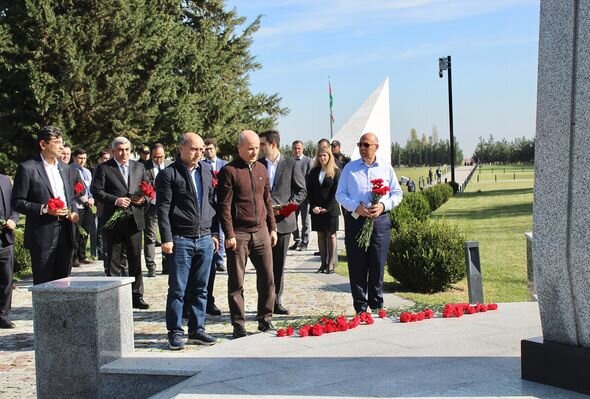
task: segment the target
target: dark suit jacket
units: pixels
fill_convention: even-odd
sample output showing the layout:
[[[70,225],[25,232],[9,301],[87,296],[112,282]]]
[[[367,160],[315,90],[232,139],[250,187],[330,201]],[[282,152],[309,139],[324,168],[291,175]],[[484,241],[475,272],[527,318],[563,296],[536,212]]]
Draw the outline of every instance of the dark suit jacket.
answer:
[[[58,218],[49,214],[41,215],[41,207],[48,203],[49,199],[56,197],[51,189],[49,178],[45,170],[41,156],[38,155],[32,159],[24,162],[18,166],[12,192],[11,205],[14,210],[26,215],[24,242],[25,247],[32,250],[51,247],[51,238],[54,233],[54,223]],[[64,201],[72,212],[76,212],[73,187],[77,177],[67,165],[60,161],[57,166],[63,182],[66,197]],[[69,233],[72,244],[74,241],[74,225],[68,222],[71,227]]]
[[[147,175],[150,183],[155,187],[156,176],[154,174],[154,164],[151,159],[143,163],[146,170]],[[148,213],[152,216],[154,216],[156,212],[155,208],[156,202],[155,198],[151,201],[146,209],[146,213]],[[161,170],[163,170],[173,162],[165,160]]]
[[[273,185],[271,188],[271,197],[274,205],[282,205],[288,203],[294,203],[299,205],[305,200],[306,196],[305,179],[301,168],[293,158],[289,158],[281,154],[275,175]],[[292,213],[286,218],[280,215],[275,215],[277,227],[277,232],[283,234],[291,233],[297,229],[295,213]],[[260,159],[259,162],[268,167],[265,159]]]
[[[229,162],[219,158],[216,158],[216,160],[214,164],[209,162],[208,160],[205,160],[205,162],[210,164],[214,171],[218,171]]]
[[[141,163],[131,160],[129,162],[129,188],[114,158],[97,166],[94,178],[92,183],[91,190],[96,201],[102,203],[102,215],[107,221],[116,210],[115,202],[118,197],[130,197],[137,192],[142,181],[150,182],[145,169]],[[132,214],[138,230],[143,230],[145,227],[145,202],[143,206],[131,206]]]
[[[220,228],[216,216],[215,192],[212,184],[213,177],[210,165],[204,161],[199,162],[203,194],[201,209],[198,209],[195,184],[188,170],[180,159],[157,174],[156,182],[158,223],[162,242],[172,242],[174,234],[189,237],[194,237],[212,232],[217,233]]]
[[[12,210],[11,203],[12,185],[8,177],[0,174],[0,201],[2,201],[2,208],[4,211],[4,213],[0,213],[0,218],[6,221],[10,219],[16,223],[18,223],[19,215],[16,211]],[[10,245],[14,243],[14,231],[6,229],[0,231],[0,246],[6,246]]]
[[[310,211],[315,207],[319,207],[327,209],[330,216],[336,216],[340,215],[340,208],[338,203],[335,198],[337,188],[340,175],[340,170],[336,170],[334,178],[325,177],[321,185],[319,181],[319,174],[321,170],[321,167],[314,167],[307,177],[306,181],[308,192],[308,199],[310,207]]]

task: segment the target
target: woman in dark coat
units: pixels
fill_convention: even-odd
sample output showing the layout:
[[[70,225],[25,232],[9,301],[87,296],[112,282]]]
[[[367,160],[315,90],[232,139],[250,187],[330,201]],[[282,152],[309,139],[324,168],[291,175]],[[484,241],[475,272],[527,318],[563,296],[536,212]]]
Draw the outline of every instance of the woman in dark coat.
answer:
[[[307,177],[307,187],[311,218],[312,230],[317,232],[318,236],[318,243],[321,260],[321,267],[316,271],[330,274],[334,272],[334,266],[337,261],[336,244],[336,231],[338,230],[340,209],[335,197],[340,171],[336,165],[334,158],[329,148],[321,148],[315,158],[314,166],[309,173]]]

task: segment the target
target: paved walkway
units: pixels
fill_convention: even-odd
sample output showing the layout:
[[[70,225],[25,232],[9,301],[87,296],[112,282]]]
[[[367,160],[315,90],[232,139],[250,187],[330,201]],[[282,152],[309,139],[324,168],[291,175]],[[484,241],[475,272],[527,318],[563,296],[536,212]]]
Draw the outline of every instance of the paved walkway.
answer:
[[[349,292],[348,279],[338,275],[320,275],[314,273],[319,266],[319,257],[314,257],[313,253],[317,247],[315,233],[312,233],[309,250],[301,252],[289,251],[286,267],[284,298],[284,305],[291,310],[291,315],[275,317],[275,321],[306,318],[331,312],[350,314],[354,313]],[[0,398],[35,398],[35,386],[34,346],[31,295],[27,288],[33,283],[29,280],[18,283],[13,295],[11,318],[17,325],[16,330],[0,330]],[[162,275],[152,278],[146,278],[144,272],[145,300],[152,306],[148,311],[134,311],[135,350],[139,352],[151,352],[168,351],[165,324],[165,303],[167,288],[167,277]],[[220,317],[208,317],[206,327],[208,332],[217,337],[222,345],[231,339],[232,328],[229,317],[227,301],[227,273],[218,273],[214,292],[217,304],[224,313]],[[257,332],[257,324],[255,320],[256,305],[255,274],[253,269],[248,269],[245,281],[245,296],[248,321],[247,328],[249,332]],[[102,276],[102,262],[95,262],[73,270],[73,276]],[[392,294],[387,294],[385,300],[386,306],[399,306],[405,302]],[[201,350],[200,346],[191,345],[185,350],[190,351]],[[342,239],[338,248],[345,248]],[[342,231],[338,233],[341,239],[344,235]]]

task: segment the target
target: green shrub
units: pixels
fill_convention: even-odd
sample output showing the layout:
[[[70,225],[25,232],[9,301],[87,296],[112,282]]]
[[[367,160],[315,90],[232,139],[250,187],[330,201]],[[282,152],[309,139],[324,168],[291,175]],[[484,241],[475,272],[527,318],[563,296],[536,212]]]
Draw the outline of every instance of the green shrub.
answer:
[[[399,230],[392,230],[387,269],[389,274],[401,283],[403,287],[412,291],[431,293],[445,290],[465,276],[464,245],[464,238],[458,231],[456,226],[452,226],[443,220],[433,220],[415,221],[401,225]]]
[[[22,228],[15,230],[14,257],[15,255],[15,277],[18,279],[23,279],[32,276],[32,270],[30,254],[29,250],[24,247],[24,230]]]
[[[426,189],[422,192],[426,197],[429,203],[431,211],[435,211],[437,209],[447,201],[453,195],[453,191],[451,187],[447,184],[440,184],[433,186]]]
[[[420,192],[416,192],[414,193],[405,193],[400,205],[391,212],[392,228],[398,230],[402,224],[415,220],[427,220],[431,212],[427,198]]]

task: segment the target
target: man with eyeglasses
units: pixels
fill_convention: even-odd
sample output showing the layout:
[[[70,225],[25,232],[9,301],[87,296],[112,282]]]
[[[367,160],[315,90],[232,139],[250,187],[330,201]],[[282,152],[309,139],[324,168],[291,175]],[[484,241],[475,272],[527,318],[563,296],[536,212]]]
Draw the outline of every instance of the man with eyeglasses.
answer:
[[[376,153],[379,148],[378,138],[372,133],[364,133],[357,144],[361,158],[350,162],[345,166],[341,174],[336,194],[336,199],[346,210],[344,215],[345,227],[345,242],[350,282],[354,308],[357,313],[365,311],[369,308],[376,310],[383,308],[383,284],[384,268],[389,248],[391,223],[389,212],[401,203],[403,193],[394,171],[390,165],[377,160]],[[364,223],[369,218],[374,220],[374,227],[368,251],[358,246],[356,238]],[[372,183],[373,179],[383,179],[383,186],[389,187],[389,192],[382,196],[378,203],[372,205]]]
[[[68,167],[61,161],[64,147],[61,129],[56,127],[48,126],[42,128],[37,135],[37,142],[40,149],[40,154],[30,160],[24,162],[17,168],[11,200],[12,208],[17,212],[26,215],[24,245],[30,251],[34,284],[40,284],[69,276],[74,246],[74,224],[80,220],[74,203],[74,183],[77,177],[72,169]],[[51,198],[60,198],[66,206],[59,210],[50,209],[48,203]]]
[[[146,226],[143,233],[144,249],[144,255],[146,267],[148,271],[147,277],[156,277],[156,272],[155,253],[158,224],[156,212],[156,198],[149,201],[145,216]],[[156,176],[172,162],[166,161],[166,155],[164,146],[160,142],[151,146],[150,157],[144,164],[150,183],[155,186]],[[166,257],[162,258],[162,274],[167,274]]]

